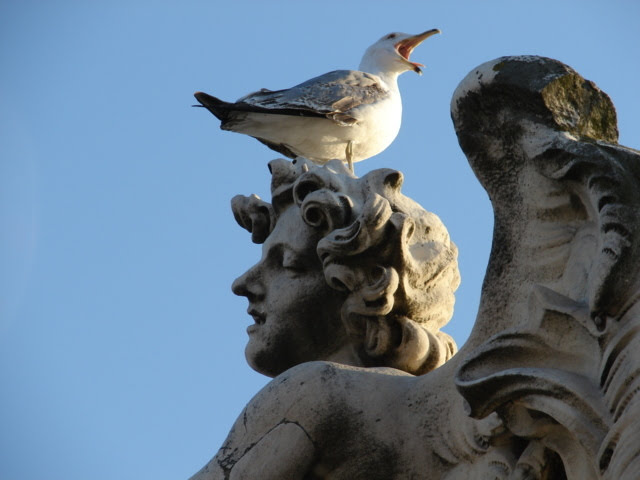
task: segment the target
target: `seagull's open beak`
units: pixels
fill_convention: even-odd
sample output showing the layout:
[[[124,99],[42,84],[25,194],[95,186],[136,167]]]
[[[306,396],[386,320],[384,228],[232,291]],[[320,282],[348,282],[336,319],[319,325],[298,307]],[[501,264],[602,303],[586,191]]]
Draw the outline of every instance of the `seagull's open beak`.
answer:
[[[423,64],[412,62],[409,60],[412,50],[422,43],[427,38],[433,35],[441,33],[439,29],[431,29],[420,34],[409,37],[396,43],[395,47],[400,56],[407,62],[416,73],[422,74],[420,67],[424,67]]]

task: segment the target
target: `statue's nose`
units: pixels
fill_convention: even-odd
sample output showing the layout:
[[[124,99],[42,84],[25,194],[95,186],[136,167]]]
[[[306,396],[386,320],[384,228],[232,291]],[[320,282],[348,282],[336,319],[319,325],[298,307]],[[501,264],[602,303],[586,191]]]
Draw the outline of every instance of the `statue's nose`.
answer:
[[[260,276],[259,270],[256,265],[235,280],[232,285],[232,292],[239,296],[245,296],[251,301],[261,300],[264,296],[265,292]]]

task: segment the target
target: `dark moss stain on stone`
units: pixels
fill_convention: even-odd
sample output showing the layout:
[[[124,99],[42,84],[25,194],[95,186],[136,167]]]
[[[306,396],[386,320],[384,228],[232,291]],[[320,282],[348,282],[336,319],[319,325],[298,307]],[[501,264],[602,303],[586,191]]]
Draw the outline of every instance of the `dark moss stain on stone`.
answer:
[[[618,141],[617,117],[615,109],[609,97],[591,82],[584,79],[577,74],[568,74],[557,78],[548,83],[541,92],[545,105],[552,114],[556,124],[561,129],[579,136],[615,143]]]

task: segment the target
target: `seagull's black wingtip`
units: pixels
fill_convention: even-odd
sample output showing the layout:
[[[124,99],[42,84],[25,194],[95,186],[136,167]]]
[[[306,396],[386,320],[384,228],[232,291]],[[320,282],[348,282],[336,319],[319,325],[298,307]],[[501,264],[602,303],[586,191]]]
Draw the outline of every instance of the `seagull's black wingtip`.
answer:
[[[219,99],[213,96],[203,92],[198,91],[194,93],[194,96],[201,105],[193,105],[204,107],[210,111],[216,117],[223,122],[227,120],[230,104]]]
[[[208,104],[213,104],[224,103],[219,99],[208,94],[204,92],[198,91],[194,92],[194,96],[198,102],[199,102],[205,106]]]

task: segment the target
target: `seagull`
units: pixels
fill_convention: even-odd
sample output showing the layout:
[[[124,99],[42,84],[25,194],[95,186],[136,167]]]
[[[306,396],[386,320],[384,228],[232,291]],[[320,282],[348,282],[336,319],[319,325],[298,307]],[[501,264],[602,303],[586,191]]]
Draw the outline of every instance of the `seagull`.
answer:
[[[196,92],[193,96],[206,108],[221,121],[221,129],[249,135],[276,151],[290,158],[303,157],[319,165],[335,159],[346,162],[353,173],[353,163],[367,159],[385,150],[397,136],[401,123],[402,103],[397,81],[399,75],[410,70],[420,74],[423,64],[410,61],[411,52],[428,37],[441,32],[437,28],[415,35],[395,32],[384,36],[365,51],[358,70],[336,70],[314,78],[288,89],[274,91],[266,89],[251,93],[231,104],[203,92]]]

